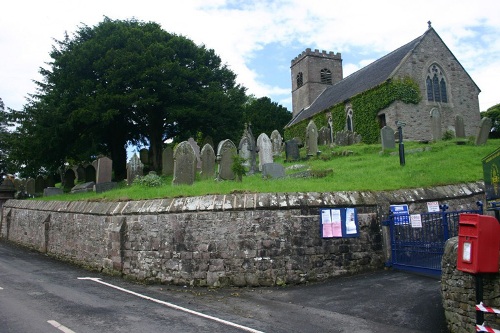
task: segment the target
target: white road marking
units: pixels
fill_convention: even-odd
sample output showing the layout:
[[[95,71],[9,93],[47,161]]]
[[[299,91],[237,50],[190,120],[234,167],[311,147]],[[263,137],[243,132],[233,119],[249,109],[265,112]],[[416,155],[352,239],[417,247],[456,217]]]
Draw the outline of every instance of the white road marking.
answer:
[[[56,328],[65,333],[75,333],[74,331],[62,325],[56,321],[54,320],[48,320],[47,322]]]
[[[265,333],[260,331],[225,320],[212,316],[208,315],[195,311],[167,302],[163,301],[131,291],[102,281],[100,278],[82,277],[81,279],[79,276],[78,280],[90,280],[110,287],[133,295],[154,302],[164,305],[171,308],[191,314],[214,321],[243,330],[244,331],[254,333]]]

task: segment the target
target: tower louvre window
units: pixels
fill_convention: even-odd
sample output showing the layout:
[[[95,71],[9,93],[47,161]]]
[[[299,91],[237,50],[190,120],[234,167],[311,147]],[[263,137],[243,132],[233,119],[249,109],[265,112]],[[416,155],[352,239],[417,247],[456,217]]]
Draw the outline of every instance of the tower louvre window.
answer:
[[[301,72],[300,71],[297,75],[296,79],[297,87],[298,88],[302,86],[303,84],[303,73]]]
[[[332,84],[332,74],[330,70],[325,68],[326,69],[322,69],[320,75],[321,73],[321,83],[326,84]]]

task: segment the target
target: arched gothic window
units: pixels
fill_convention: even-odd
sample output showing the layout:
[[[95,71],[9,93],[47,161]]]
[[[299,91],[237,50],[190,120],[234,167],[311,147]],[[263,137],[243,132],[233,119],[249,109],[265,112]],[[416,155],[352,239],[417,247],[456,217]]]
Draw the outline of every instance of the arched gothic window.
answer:
[[[350,107],[347,111],[346,118],[346,127],[347,131],[353,132],[354,131],[353,126],[353,111]]]
[[[427,97],[428,101],[439,102],[447,103],[448,102],[446,82],[442,70],[435,64],[429,67],[428,74],[426,80]]]
[[[322,69],[320,75],[321,73],[321,83],[326,84],[332,84],[332,75],[330,70],[325,68],[326,69]]]
[[[296,80],[297,84],[297,88],[301,87],[303,84],[303,73],[301,72],[300,71],[297,75]]]

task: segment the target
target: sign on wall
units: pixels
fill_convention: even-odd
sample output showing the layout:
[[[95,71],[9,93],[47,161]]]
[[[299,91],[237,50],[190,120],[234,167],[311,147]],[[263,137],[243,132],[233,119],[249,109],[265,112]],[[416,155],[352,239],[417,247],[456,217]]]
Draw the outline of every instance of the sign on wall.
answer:
[[[357,216],[357,212],[355,208],[321,208],[320,211],[321,233],[323,238],[359,237],[359,226]]]
[[[408,224],[410,223],[409,214],[409,209],[407,204],[402,204],[398,205],[390,205],[390,210],[394,219],[394,224],[398,225],[399,224]]]

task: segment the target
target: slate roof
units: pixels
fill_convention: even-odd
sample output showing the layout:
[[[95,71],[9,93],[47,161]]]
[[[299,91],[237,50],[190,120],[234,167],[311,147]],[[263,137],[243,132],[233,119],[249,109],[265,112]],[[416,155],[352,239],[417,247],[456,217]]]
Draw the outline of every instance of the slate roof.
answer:
[[[329,87],[322,92],[310,106],[300,111],[285,127],[289,127],[303,120],[311,117],[317,113],[337,104],[345,101],[354,96],[377,86],[389,79],[396,68],[400,65],[403,60],[420,42],[423,38],[432,28],[429,29],[421,36],[404,45],[372,63],[350,75],[337,83]]]

